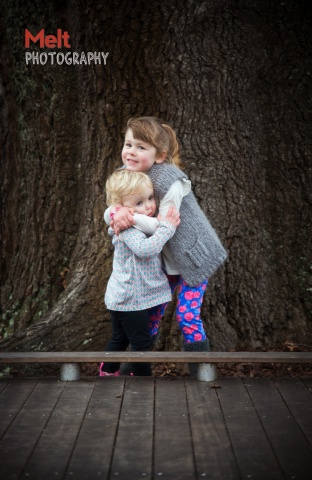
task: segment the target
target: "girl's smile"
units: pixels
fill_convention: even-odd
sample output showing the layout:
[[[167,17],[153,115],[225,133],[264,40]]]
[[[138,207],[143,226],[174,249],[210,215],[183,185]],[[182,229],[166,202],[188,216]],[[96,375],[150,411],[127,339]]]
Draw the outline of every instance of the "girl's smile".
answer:
[[[131,129],[128,129],[126,133],[124,145],[122,151],[122,160],[127,169],[132,171],[143,172],[147,172],[155,163],[162,163],[166,156],[166,152],[159,158],[157,158],[157,152],[155,147],[150,144],[134,138],[133,134]]]

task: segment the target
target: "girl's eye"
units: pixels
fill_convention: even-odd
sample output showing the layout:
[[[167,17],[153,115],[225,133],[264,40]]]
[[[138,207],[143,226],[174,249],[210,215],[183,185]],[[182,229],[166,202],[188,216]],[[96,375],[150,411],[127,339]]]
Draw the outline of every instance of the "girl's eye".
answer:
[[[154,199],[154,195],[151,195],[149,198],[150,201]]]
[[[139,146],[138,149],[140,150],[144,150],[146,149],[142,146]]]
[[[138,201],[140,202],[137,202],[137,206],[141,206],[142,205],[142,201]]]
[[[131,144],[129,143],[125,143],[125,145],[126,147],[131,148]]]

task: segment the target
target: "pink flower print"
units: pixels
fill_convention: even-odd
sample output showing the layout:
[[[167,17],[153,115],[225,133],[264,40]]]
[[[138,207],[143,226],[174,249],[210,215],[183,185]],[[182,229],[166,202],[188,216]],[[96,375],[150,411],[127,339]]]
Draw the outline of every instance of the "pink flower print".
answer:
[[[194,334],[194,340],[197,341],[201,341],[202,339],[202,334],[198,333]]]
[[[194,314],[190,312],[189,312],[185,314],[184,318],[189,321],[193,319],[194,318]]]
[[[193,298],[199,298],[201,295],[202,294],[198,291],[197,291],[193,293]]]
[[[186,293],[185,291],[184,298],[187,300],[192,300],[193,298],[193,292],[189,291],[187,291]]]
[[[184,305],[180,306],[179,305],[178,311],[182,313],[186,311],[186,306]]]
[[[198,302],[197,301],[193,301],[191,304],[191,308],[195,308],[198,307]]]
[[[183,330],[184,333],[187,334],[192,335],[193,333],[193,329],[189,327],[184,327]]]

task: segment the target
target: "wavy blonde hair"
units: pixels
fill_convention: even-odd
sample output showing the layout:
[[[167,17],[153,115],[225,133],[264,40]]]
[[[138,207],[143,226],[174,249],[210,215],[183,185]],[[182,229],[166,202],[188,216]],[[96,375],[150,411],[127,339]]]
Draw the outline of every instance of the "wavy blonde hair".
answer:
[[[106,202],[108,206],[122,204],[124,199],[127,195],[140,193],[144,191],[147,187],[151,187],[153,190],[153,185],[151,179],[145,173],[139,172],[134,172],[130,171],[125,168],[119,168],[109,177],[106,183]]]

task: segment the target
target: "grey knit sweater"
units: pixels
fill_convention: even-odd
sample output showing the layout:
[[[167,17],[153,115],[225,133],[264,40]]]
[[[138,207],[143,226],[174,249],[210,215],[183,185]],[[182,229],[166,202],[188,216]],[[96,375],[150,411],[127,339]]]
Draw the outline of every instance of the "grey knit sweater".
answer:
[[[225,261],[227,254],[220,241],[216,233],[198,204],[194,194],[191,192],[183,198],[180,210],[181,222],[174,235],[168,242],[173,257],[183,278],[188,285],[195,286],[199,284],[212,275]],[[176,180],[187,177],[180,169],[173,165],[167,163],[157,164],[155,163],[148,173],[153,183],[156,197],[160,202],[171,186]]]

